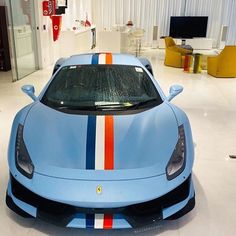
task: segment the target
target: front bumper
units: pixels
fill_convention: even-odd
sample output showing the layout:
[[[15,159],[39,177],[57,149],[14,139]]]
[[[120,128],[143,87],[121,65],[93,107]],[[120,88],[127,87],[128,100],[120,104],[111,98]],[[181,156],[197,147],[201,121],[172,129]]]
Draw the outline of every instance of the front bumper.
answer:
[[[62,203],[44,198],[34,193],[23,186],[11,175],[8,187],[6,202],[10,209],[23,216],[27,216],[36,217],[54,224],[66,227],[85,228],[100,228],[104,229],[119,228],[136,228],[152,224],[157,221],[170,218],[177,218],[192,210],[195,204],[194,197],[194,190],[191,175],[179,186],[166,194],[153,200],[127,206],[114,208],[89,208],[73,206],[68,204]]]

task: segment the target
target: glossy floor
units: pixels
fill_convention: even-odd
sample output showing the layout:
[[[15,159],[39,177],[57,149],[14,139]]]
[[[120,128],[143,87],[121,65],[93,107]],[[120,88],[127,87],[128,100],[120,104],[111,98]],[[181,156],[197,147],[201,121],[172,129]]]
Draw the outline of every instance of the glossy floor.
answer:
[[[159,50],[146,50],[142,53],[150,58],[153,64],[155,76],[166,94],[168,94],[169,86],[173,84],[182,84],[184,87],[184,92],[172,101],[183,109],[188,115],[192,126],[193,135],[196,146],[196,156],[194,168],[194,180],[196,191],[196,206],[193,211],[180,219],[176,221],[159,223],[156,227],[137,230],[126,230],[122,231],[123,235],[175,235],[197,236],[201,235],[224,236],[236,236],[236,160],[230,159],[228,155],[232,154],[236,155],[236,79],[216,79],[207,75],[205,71],[200,74],[189,74],[185,73],[180,69],[171,68],[163,66],[164,52]],[[9,211],[4,202],[6,188],[8,179],[7,156],[7,148],[12,120],[17,111],[22,107],[30,102],[30,99],[20,91],[20,87],[24,84],[34,84],[38,93],[49,78],[51,73],[51,68],[34,73],[22,80],[15,83],[10,82],[9,74],[4,73],[0,73],[0,184],[0,235],[116,235],[120,235],[121,231],[94,231],[59,228],[38,220],[25,220]]]

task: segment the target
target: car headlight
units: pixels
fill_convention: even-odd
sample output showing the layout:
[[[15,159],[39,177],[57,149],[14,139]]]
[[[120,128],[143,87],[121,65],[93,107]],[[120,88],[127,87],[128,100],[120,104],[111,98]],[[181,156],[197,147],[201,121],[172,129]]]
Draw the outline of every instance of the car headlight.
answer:
[[[28,152],[23,139],[23,125],[19,124],[17,132],[15,148],[15,156],[16,166],[19,172],[20,172],[25,176],[31,179],[33,177],[34,167],[34,166],[31,160]]]
[[[182,125],[178,127],[179,137],[178,136],[178,141],[173,152],[170,160],[166,168],[167,179],[170,180],[178,176],[183,171],[185,167],[186,157],[186,146],[185,137],[184,126]]]

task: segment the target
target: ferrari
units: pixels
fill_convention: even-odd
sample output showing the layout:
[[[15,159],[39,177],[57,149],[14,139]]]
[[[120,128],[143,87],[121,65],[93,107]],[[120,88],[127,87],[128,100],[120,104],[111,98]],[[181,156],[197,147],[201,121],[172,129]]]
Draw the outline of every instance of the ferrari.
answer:
[[[62,58],[56,62],[51,78],[39,96],[35,96],[35,88],[31,85],[23,85],[22,90],[32,98],[33,102],[25,107],[16,114],[12,127],[8,150],[9,180],[6,195],[6,203],[9,208],[21,216],[37,218],[65,227],[103,229],[137,228],[154,224],[159,221],[167,219],[176,219],[184,215],[194,208],[195,202],[195,193],[192,178],[192,170],[194,159],[194,150],[190,123],[185,113],[170,101],[184,89],[179,85],[172,85],[166,97],[154,77],[152,67],[148,59],[144,58],[137,58],[131,55],[104,53],[73,55],[68,58]]]

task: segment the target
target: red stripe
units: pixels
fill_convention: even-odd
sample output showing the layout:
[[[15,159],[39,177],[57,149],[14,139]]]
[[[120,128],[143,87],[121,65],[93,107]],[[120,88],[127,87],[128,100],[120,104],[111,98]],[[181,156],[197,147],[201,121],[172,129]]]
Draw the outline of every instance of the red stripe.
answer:
[[[108,170],[110,170],[114,169],[114,123],[113,116],[105,116],[105,168],[103,169]]]
[[[104,218],[103,227],[105,229],[112,229],[113,219],[112,220],[112,215],[108,214],[104,214]]]

